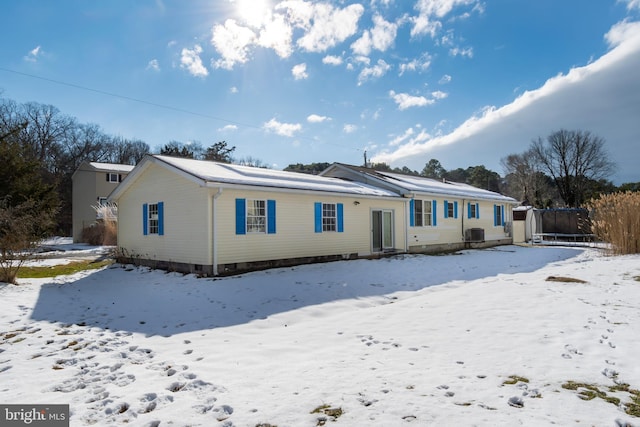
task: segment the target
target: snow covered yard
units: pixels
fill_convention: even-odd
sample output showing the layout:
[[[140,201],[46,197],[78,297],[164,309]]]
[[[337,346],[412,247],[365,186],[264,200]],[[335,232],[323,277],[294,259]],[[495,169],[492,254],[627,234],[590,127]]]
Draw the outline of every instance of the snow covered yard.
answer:
[[[394,258],[328,263],[264,271],[216,280],[117,265],[105,269],[51,279],[23,280],[20,286],[0,285],[0,403],[70,403],[71,425],[194,426],[314,426],[411,425],[640,426],[639,414],[631,415],[640,385],[640,256],[606,257],[597,249],[512,246],[440,256],[400,256]]]

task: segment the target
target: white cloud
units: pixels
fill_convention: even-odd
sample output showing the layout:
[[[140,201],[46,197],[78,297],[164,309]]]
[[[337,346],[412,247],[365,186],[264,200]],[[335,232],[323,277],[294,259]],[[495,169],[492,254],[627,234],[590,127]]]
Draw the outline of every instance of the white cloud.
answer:
[[[273,49],[280,58],[288,58],[291,54],[293,50],[292,43],[292,39],[293,31],[290,25],[285,20],[285,16],[276,13],[272,18],[265,23],[264,28],[261,29],[257,44],[260,46]]]
[[[616,24],[606,33],[604,37],[610,49],[616,48],[617,47],[624,42],[628,40],[636,37],[638,32],[638,27],[640,26],[640,22],[623,21]],[[636,0],[639,4],[640,8],[640,0]]]
[[[354,62],[362,64],[369,65],[371,61],[369,57],[365,56],[356,56],[351,59],[354,61]]]
[[[348,134],[355,132],[358,128],[358,126],[353,124],[345,124],[343,127],[343,131]]]
[[[435,91],[431,93],[431,96],[435,99],[440,100],[445,98],[449,95],[448,94],[442,91]]]
[[[29,62],[37,62],[38,58],[42,56],[43,52],[40,45],[39,45],[33,49],[25,56],[24,55],[24,60],[28,61]]]
[[[640,0],[619,0],[620,2],[627,3],[627,8],[629,11],[633,9],[637,9],[640,10]]]
[[[296,64],[292,69],[292,74],[295,80],[299,80],[308,78],[308,75],[306,71],[306,63]]]
[[[157,59],[153,59],[149,61],[146,68],[148,70],[156,71],[160,71],[159,61]]]
[[[238,128],[238,126],[230,124],[229,125],[225,125],[224,127],[218,129],[218,131],[225,132],[229,132],[236,131]]]
[[[390,97],[395,101],[398,106],[398,110],[404,110],[413,107],[420,107],[432,104],[436,101],[430,100],[422,96],[413,96],[406,93],[397,93],[392,90],[389,93]]]
[[[342,64],[344,62],[343,61],[342,57],[337,56],[327,55],[321,61],[325,64],[337,66]]]
[[[202,53],[202,49],[200,45],[196,44],[193,49],[183,48],[181,52],[181,56],[180,67],[185,69],[191,74],[198,77],[204,77],[208,75],[208,70],[205,68],[199,55]]]
[[[370,30],[365,30],[362,36],[350,46],[355,54],[368,56],[373,48],[383,52],[393,45],[397,34],[398,25],[387,21],[381,16],[377,14],[373,16],[374,27]]]
[[[640,22],[621,22],[611,28],[605,37],[613,48],[601,57],[585,66],[573,68],[566,73],[548,79],[540,88],[522,93],[512,102],[501,107],[487,106],[481,113],[471,116],[450,133],[421,140],[410,141],[374,157],[373,161],[390,163],[400,162],[410,167],[418,167],[429,158],[437,158],[443,163],[461,166],[484,164],[488,169],[500,170],[499,160],[508,154],[525,152],[533,138],[544,137],[559,129],[587,130],[605,139],[611,158],[619,166],[613,182],[634,182],[638,180],[637,169],[637,160],[640,156],[640,128],[636,125],[638,109],[640,102],[640,81],[637,77],[637,71],[640,67]]]
[[[353,4],[341,9],[326,3],[313,3],[300,0],[288,0],[280,3],[276,8],[286,10],[290,21],[297,27],[302,29],[305,33],[297,41],[297,45],[308,52],[323,52],[346,40],[357,32],[358,22],[365,9],[361,4]]]
[[[331,119],[330,117],[317,115],[318,114],[312,114],[307,117],[307,121],[311,123],[321,123],[325,121],[330,121]]]
[[[420,15],[412,19],[414,25],[411,31],[411,36],[414,37],[419,36],[425,34],[429,34],[433,38],[442,26],[441,22],[437,21],[432,21],[428,16],[424,15]]]
[[[414,59],[409,62],[405,63],[401,63],[399,66],[399,75],[402,76],[405,72],[412,71],[412,72],[417,71],[421,72],[426,70],[430,67],[432,58],[429,54],[425,53],[419,58]]]
[[[273,132],[279,135],[283,136],[292,137],[303,128],[301,124],[282,123],[273,118],[270,121],[263,124],[263,128],[267,131]]]
[[[256,40],[256,35],[250,28],[239,26],[234,19],[227,19],[224,25],[214,25],[212,32],[212,37],[211,41],[216,50],[222,57],[214,62],[213,67],[231,70],[238,63],[242,64],[248,61],[249,49]]]
[[[404,132],[405,133],[394,138],[389,142],[389,146],[396,146],[404,142],[405,141],[414,134],[414,132],[413,128],[409,128]]]
[[[454,47],[449,50],[449,54],[452,56],[465,56],[469,58],[473,58],[473,49],[471,48],[464,48]]]
[[[450,13],[455,7],[477,4],[479,0],[419,0],[414,7],[418,12],[418,16],[410,18],[413,24],[411,31],[412,37],[428,34],[433,38],[442,26],[440,20]]]
[[[452,78],[450,75],[446,74],[444,75],[443,75],[441,79],[440,79],[438,83],[441,84],[446,84],[450,82],[451,82]]]
[[[232,86],[229,90],[230,93],[234,94],[239,92],[238,88],[234,86]]]
[[[384,60],[380,59],[377,64],[371,67],[365,67],[360,73],[358,77],[358,85],[360,85],[364,82],[372,78],[379,78],[383,76],[391,69],[391,65],[387,64]]]
[[[366,56],[370,54],[372,46],[372,42],[370,33],[367,29],[360,38],[351,44],[351,48],[355,54]]]

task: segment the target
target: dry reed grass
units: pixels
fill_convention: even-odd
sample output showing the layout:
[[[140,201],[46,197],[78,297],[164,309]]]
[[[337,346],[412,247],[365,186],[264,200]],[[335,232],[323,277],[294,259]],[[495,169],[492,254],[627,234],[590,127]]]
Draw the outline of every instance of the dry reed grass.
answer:
[[[611,251],[615,254],[633,254],[640,253],[640,192],[625,192],[603,195],[598,199],[592,201],[589,207],[593,212],[593,219],[592,223],[593,231],[600,239],[611,244]]]

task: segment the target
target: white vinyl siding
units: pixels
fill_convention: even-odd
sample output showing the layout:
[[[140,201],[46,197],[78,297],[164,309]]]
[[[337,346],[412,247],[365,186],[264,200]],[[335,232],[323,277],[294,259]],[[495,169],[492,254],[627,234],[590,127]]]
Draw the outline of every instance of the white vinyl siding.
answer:
[[[137,177],[137,183],[128,189],[118,200],[118,246],[124,248],[130,254],[160,261],[189,263],[204,265],[211,265],[211,196],[210,191],[163,168],[151,166]],[[145,203],[151,204],[164,201],[164,235],[155,234],[144,236],[141,207]]]
[[[371,239],[370,208],[393,209],[400,212],[404,211],[404,201],[377,200],[358,198],[355,206],[353,196],[337,197],[309,193],[277,192],[225,189],[222,194],[216,201],[218,240],[218,264],[226,264],[257,261],[333,255],[346,255],[354,253],[361,255],[371,255]],[[277,234],[248,233],[243,235],[236,234],[235,199],[244,199],[248,200],[257,199],[275,200],[277,204]],[[336,223],[336,232],[316,231],[315,222],[316,203],[334,205],[338,216],[338,204],[343,204],[343,232],[338,231],[339,223]],[[394,225],[396,233],[401,233],[404,228],[404,215],[394,215]],[[404,240],[397,243],[404,249]]]

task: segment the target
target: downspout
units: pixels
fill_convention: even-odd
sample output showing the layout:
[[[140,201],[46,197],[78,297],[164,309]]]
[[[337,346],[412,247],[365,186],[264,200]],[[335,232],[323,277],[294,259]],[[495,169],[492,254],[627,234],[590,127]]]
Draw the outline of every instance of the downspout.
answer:
[[[410,217],[411,213],[409,207],[410,199],[406,199],[405,202],[404,208],[405,212],[404,229],[405,230],[404,234],[405,242],[404,248],[404,252],[409,252],[409,231]]]
[[[462,206],[459,213],[460,213],[461,219],[461,235],[463,243],[466,243],[465,239],[464,220],[464,213],[465,199],[462,199]]]
[[[223,190],[222,187],[219,187],[217,193],[213,195],[212,200],[212,267],[213,275],[216,276],[218,275],[218,266],[217,259],[218,261],[217,244],[217,229],[216,225],[217,223],[216,219],[217,215],[217,206],[216,202],[217,198],[221,195]]]

